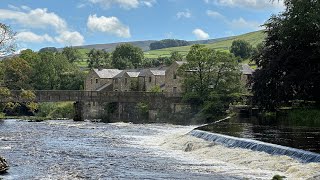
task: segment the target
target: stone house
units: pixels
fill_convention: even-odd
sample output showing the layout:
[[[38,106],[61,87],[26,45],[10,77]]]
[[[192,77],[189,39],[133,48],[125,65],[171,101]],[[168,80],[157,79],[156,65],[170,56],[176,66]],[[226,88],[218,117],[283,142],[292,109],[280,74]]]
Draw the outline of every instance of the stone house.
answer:
[[[122,72],[117,75],[113,78],[113,91],[119,91],[123,92],[132,91],[138,91],[138,77],[140,73],[140,70],[123,70]]]
[[[122,72],[122,70],[114,69],[92,69],[87,76],[85,80],[85,90],[90,91],[112,91],[113,89],[113,78],[117,75]]]
[[[252,85],[250,81],[251,81],[252,77],[252,75],[254,71],[248,64],[242,64],[242,66],[240,70],[241,72],[241,79],[246,85],[248,89],[251,89],[252,87]]]
[[[151,91],[153,87],[159,86],[161,91],[164,91],[165,89],[165,76],[166,70],[164,69],[145,69],[141,71],[138,77],[139,87],[139,91]]]
[[[176,93],[182,93],[183,91],[182,84],[183,78],[179,76],[178,75],[178,68],[182,65],[186,63],[185,61],[175,61],[169,66],[165,73],[165,92]]]

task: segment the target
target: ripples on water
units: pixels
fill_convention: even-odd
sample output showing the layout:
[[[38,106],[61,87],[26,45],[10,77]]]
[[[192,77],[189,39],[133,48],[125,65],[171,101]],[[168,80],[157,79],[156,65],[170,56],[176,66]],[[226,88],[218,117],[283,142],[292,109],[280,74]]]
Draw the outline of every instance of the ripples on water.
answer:
[[[288,177],[305,179],[309,177],[316,176],[320,168],[319,163],[302,164],[285,156],[273,156],[263,153],[246,150],[227,148],[186,135],[191,130],[196,127],[188,126],[178,126],[161,124],[145,125],[138,125],[123,123],[108,124],[85,122],[61,121],[50,121],[38,123],[29,123],[24,121],[6,120],[0,122],[0,155],[4,156],[9,162],[11,167],[8,173],[0,177],[6,179],[239,179],[248,178],[269,179],[277,173]]]

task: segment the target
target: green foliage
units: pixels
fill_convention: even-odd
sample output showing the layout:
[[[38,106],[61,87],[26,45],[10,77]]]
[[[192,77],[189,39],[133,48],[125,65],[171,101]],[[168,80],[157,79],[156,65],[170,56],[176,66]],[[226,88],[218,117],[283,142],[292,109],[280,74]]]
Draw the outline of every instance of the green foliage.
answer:
[[[130,83],[131,81],[130,87],[130,91],[139,91],[139,83],[138,78],[131,78]]]
[[[60,102],[58,103],[40,103],[38,109],[36,116],[41,117],[43,117],[53,119],[62,118],[66,118],[70,119],[74,117],[74,111],[73,102]]]
[[[15,51],[16,46],[14,40],[14,36],[15,38],[16,33],[12,31],[12,29],[8,25],[1,23],[0,24],[0,54],[4,53],[5,54]]]
[[[5,86],[9,88],[10,89],[16,90],[25,89],[31,89],[31,79],[30,79],[32,71],[32,68],[29,63],[25,60],[19,57],[13,57],[10,59],[5,59],[3,63],[4,63],[3,68],[4,66],[4,80]]]
[[[292,122],[294,122],[302,126],[304,125],[305,126],[309,125],[315,127],[317,124],[319,127],[320,121],[320,110],[318,109],[295,109],[288,112],[287,119]]]
[[[159,85],[158,85],[151,87],[150,92],[155,92],[153,93],[161,92],[161,89]]]
[[[150,50],[162,49],[165,48],[173,47],[186,46],[190,44],[188,42],[184,40],[170,39],[165,39],[163,40],[154,42],[150,44]]]
[[[320,64],[320,21],[319,16],[320,8],[320,4],[318,0],[306,0],[302,1],[292,0],[285,0],[286,11],[278,15],[273,15],[265,24],[267,37],[264,45],[253,59],[258,66],[258,68],[254,74],[254,81],[253,90],[254,96],[253,101],[262,108],[273,111],[282,106],[287,104],[292,100],[316,101],[320,103],[320,98],[319,94],[320,90],[320,74],[319,70]]]
[[[236,100],[235,96],[243,92],[244,89],[239,77],[240,77],[239,64],[233,55],[229,53],[215,51],[200,45],[193,45],[186,58],[188,62],[179,68],[179,73],[184,79],[183,85],[185,89],[184,100],[192,105],[194,110],[202,109],[202,113],[210,115],[219,115],[224,114],[229,104]]]
[[[273,176],[272,180],[282,180],[287,177],[284,176],[276,175],[274,176]]]
[[[72,63],[81,59],[81,55],[79,51],[78,50],[78,49],[71,47],[67,47],[63,48],[62,54],[66,57],[69,62]]]
[[[87,53],[88,58],[87,63],[88,61],[88,68],[111,68],[111,64],[110,53],[106,52],[107,51],[101,50],[91,49],[89,53]]]
[[[25,90],[23,88],[20,94],[20,98],[23,99],[23,100],[28,102],[29,101],[34,101],[36,97],[36,96],[33,91],[29,90]]]
[[[122,45],[118,45],[112,54],[112,64],[114,68],[121,69],[132,68],[130,67],[136,68],[140,67],[143,59],[144,59],[144,55],[142,49],[138,47],[136,47],[130,44],[120,44]]]
[[[149,107],[147,103],[140,102],[140,104],[139,102],[136,106],[137,111],[138,109],[139,117],[143,119],[147,119],[149,114]]]
[[[244,40],[234,40],[232,43],[230,50],[230,52],[234,54],[237,57],[239,57],[243,59],[247,59],[247,58],[251,57],[253,50],[253,49],[250,43]]]
[[[58,53],[58,52],[57,48],[53,47],[46,47],[41,49],[40,48],[39,53]]]

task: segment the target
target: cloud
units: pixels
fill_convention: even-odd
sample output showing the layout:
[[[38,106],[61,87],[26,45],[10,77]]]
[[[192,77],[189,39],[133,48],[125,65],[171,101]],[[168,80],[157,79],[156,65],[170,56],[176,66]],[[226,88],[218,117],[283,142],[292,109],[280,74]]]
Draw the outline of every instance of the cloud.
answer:
[[[74,32],[70,31],[66,22],[66,21],[53,12],[49,12],[46,8],[43,9],[39,8],[35,9],[31,9],[27,6],[21,6],[22,11],[18,10],[14,10],[0,9],[0,20],[9,20],[13,21],[21,26],[33,29],[53,29],[58,35],[54,38],[53,38],[47,34],[42,35],[38,35],[32,32],[27,31],[21,32],[17,35],[21,42],[31,42],[35,43],[50,42],[58,42],[64,45],[67,43],[69,45],[79,45],[84,42],[83,36],[78,32],[74,31]],[[63,38],[67,38],[64,41]]]
[[[225,19],[225,16],[224,16],[218,12],[210,10],[206,10],[208,11],[206,12],[208,16],[216,19]]]
[[[235,28],[241,29],[245,29],[245,28],[254,30],[258,30],[262,29],[261,25],[262,24],[255,21],[248,21],[241,17],[238,19],[233,19],[233,20],[229,22],[229,25]]]
[[[55,40],[61,44],[63,44],[69,46],[73,45],[74,46],[82,45],[84,42],[84,38],[79,32],[75,31],[71,32],[72,31],[66,31],[62,32],[58,37],[55,37]]]
[[[19,11],[20,9],[20,8],[11,4],[9,4],[8,7],[9,8],[13,10]]]
[[[201,29],[198,28],[196,29],[192,32],[196,37],[198,40],[204,40],[209,38],[209,34],[205,32]]]
[[[184,11],[178,12],[176,15],[178,19],[185,18],[191,18],[192,14],[191,16],[191,13],[189,9],[187,9]]]
[[[45,28],[49,26],[53,27],[57,30],[64,30],[68,27],[65,21],[57,15],[55,13],[51,13],[47,12],[47,9],[42,9],[36,8],[38,9],[31,10],[28,12],[14,11],[12,10],[0,9],[0,20],[12,20],[26,27],[37,28]]]
[[[103,32],[109,34],[115,35],[119,37],[128,38],[132,37],[131,36],[129,27],[122,24],[117,17],[106,17],[104,16],[98,17],[95,15],[90,15],[88,18],[87,25],[88,29],[94,32]]]
[[[16,35],[16,37],[17,41],[22,42],[37,43],[50,42],[54,42],[53,38],[51,37],[47,34],[42,35],[38,35],[32,32],[21,32]]]
[[[120,7],[124,9],[129,9],[138,8],[139,6],[143,6],[143,5],[148,7],[152,7],[156,2],[156,0],[87,0],[90,2],[94,4],[98,4],[99,5],[103,8],[105,9],[109,8],[114,5],[118,5]]]
[[[279,8],[284,9],[284,5],[283,0],[275,1],[274,2],[267,0],[204,0],[205,3],[218,5],[222,6],[235,7],[241,7],[255,9],[262,9],[275,8]]]

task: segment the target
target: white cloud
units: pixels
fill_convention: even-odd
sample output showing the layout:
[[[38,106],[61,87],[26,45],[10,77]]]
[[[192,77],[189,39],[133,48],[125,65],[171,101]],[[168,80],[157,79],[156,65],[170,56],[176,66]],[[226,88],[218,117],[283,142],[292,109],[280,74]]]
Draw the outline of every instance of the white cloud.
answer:
[[[283,9],[284,7],[283,0],[279,0],[279,3],[277,0],[273,2],[269,0],[204,0],[205,3],[211,3],[217,5],[232,7],[240,7],[256,9],[276,8],[280,8]]]
[[[11,4],[9,4],[8,7],[9,8],[13,10],[19,11],[20,9],[20,8]]]
[[[51,37],[47,34],[42,35],[38,35],[32,32],[21,32],[17,34],[16,37],[19,42],[24,42],[37,43],[50,42],[54,42],[53,38]]]
[[[109,8],[114,5],[117,5],[121,7],[121,8],[128,9],[138,8],[139,6],[143,6],[143,5],[148,7],[152,7],[156,2],[156,0],[87,0],[90,2],[94,4],[98,4],[104,8]]]
[[[53,12],[48,12],[47,8],[41,9],[39,8],[35,9],[31,9],[27,6],[21,6],[21,9],[26,11],[0,9],[0,20],[9,20],[13,21],[22,26],[33,29],[53,29],[58,35],[54,38],[53,38],[47,34],[42,35],[38,35],[32,32],[27,31],[21,32],[17,35],[21,42],[32,42],[36,43],[49,42],[58,42],[62,44],[74,45],[78,45],[83,44],[84,40],[83,36],[79,32],[75,31],[70,31],[66,22],[66,21]]]
[[[88,18],[87,26],[89,29],[90,30],[94,32],[103,32],[109,34],[115,35],[119,37],[127,38],[131,37],[130,30],[128,26],[122,24],[117,17],[106,17],[104,16],[98,17],[95,15],[90,15]]]
[[[248,21],[241,17],[238,19],[234,19],[228,23],[230,24],[229,25],[235,28],[241,29],[239,28],[245,29],[245,28],[254,30],[258,30],[262,29],[261,25],[262,24],[255,21]]]
[[[191,18],[192,14],[191,16],[191,13],[189,9],[187,9],[184,11],[178,12],[176,15],[178,19],[185,18]]]
[[[224,16],[218,12],[210,10],[206,10],[208,11],[206,12],[208,16],[214,18],[219,19],[223,19],[226,17]]]
[[[84,38],[79,32],[75,31],[71,32],[69,31],[65,31],[63,32],[57,37],[55,37],[55,40],[61,44],[68,46],[75,46],[82,45],[84,42]]]
[[[196,37],[198,40],[204,40],[209,38],[209,34],[205,32],[201,29],[198,28],[196,29],[192,32]]]

